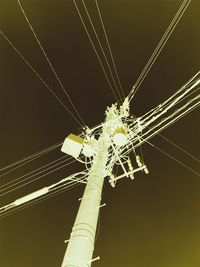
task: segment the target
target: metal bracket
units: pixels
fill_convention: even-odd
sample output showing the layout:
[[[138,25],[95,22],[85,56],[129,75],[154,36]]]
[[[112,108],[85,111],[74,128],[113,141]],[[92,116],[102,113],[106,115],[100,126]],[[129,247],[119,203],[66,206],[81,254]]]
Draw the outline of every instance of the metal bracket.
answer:
[[[78,201],[82,201],[81,200],[88,197],[88,195],[85,195],[85,196],[78,199]]]
[[[95,261],[100,260],[100,256],[97,257],[87,262],[89,264]]]
[[[99,209],[102,207],[106,206],[106,203],[103,204],[97,207]]]
[[[146,165],[142,165],[142,166],[138,168],[133,170],[133,171],[128,172],[127,175],[125,174],[123,174],[119,176],[112,180],[115,181],[116,181],[124,177],[128,175],[128,176],[131,175],[132,175],[136,172],[143,170],[147,170],[147,169]]]

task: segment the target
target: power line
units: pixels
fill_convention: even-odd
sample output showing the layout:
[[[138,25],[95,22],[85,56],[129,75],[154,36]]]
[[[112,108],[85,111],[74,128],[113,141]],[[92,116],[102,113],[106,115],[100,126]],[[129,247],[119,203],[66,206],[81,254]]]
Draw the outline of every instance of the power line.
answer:
[[[82,128],[82,124],[79,121],[73,114],[65,105],[62,101],[53,91],[50,87],[44,80],[40,75],[26,59],[19,51],[15,46],[1,30],[0,33],[9,44],[19,56],[26,64],[31,70],[39,79],[45,86],[50,92],[64,108],[76,121]]]
[[[2,219],[8,216],[21,211],[27,208],[44,201],[62,193],[68,191],[68,190],[80,185],[82,184],[78,181],[70,181],[70,183],[65,184],[58,188],[58,190],[54,191],[53,191],[47,195],[34,200],[29,203],[27,203],[22,206],[17,206],[11,210],[5,211],[0,215],[0,219]]]
[[[197,77],[199,76],[200,72],[199,70],[196,74],[179,89],[171,96],[166,100],[165,101],[149,111],[140,117],[140,119],[144,121],[149,119],[150,117],[154,116],[160,111],[164,108],[174,103],[177,104],[181,102],[187,98],[189,96],[200,89],[200,87],[197,87],[194,91],[193,88],[199,83],[200,79],[200,76],[198,79]],[[189,92],[192,90],[192,91],[190,94]],[[179,95],[180,94],[182,95]]]
[[[143,134],[143,136],[149,134],[149,135],[148,138],[149,139],[151,138],[159,132],[160,132],[168,127],[178,120],[180,119],[186,115],[194,109],[196,108],[200,105],[200,101],[198,101],[186,110],[181,113],[178,116],[177,114],[183,110],[184,110],[184,107],[181,108],[176,111],[172,114],[166,118],[162,120],[149,130]],[[154,129],[158,128],[158,125],[160,128],[153,132],[154,133],[148,134]],[[187,107],[187,104],[184,106]],[[163,125],[161,124],[166,123]],[[200,96],[198,97],[199,99],[200,97]],[[174,116],[177,115],[176,117]]]
[[[185,86],[181,87],[181,90],[177,90],[180,92],[183,88],[186,89],[185,92],[178,96],[176,96],[177,92],[171,97],[155,108],[141,117],[132,120],[133,122],[129,125],[129,129],[132,134],[130,137],[130,150],[126,152],[127,147],[122,147],[122,150],[120,152],[121,155],[124,155],[130,152],[133,147],[136,148],[142,144],[142,143],[138,135],[142,131],[142,135],[143,139],[148,140],[168,127],[178,120],[185,116],[200,105],[200,94],[188,100],[187,97],[191,95],[190,93],[191,89],[196,91],[195,86],[199,87],[198,86],[200,82],[200,78],[191,85],[190,83],[196,75],[188,82],[187,82]],[[175,109],[178,103],[182,102],[184,97],[185,102],[182,106],[177,109]],[[159,122],[158,120],[162,115],[162,119]],[[170,114],[168,116],[167,114],[170,110]],[[148,119],[147,123],[145,121]]]
[[[157,58],[161,52],[166,43],[173,32],[178,23],[185,12],[187,8],[191,1],[192,0],[184,0],[181,5],[179,9],[161,39],[150,58],[149,59],[135,83],[129,94],[129,99],[131,100],[134,96],[138,90],[141,84],[150,70],[154,63]]]
[[[1,177],[23,166],[28,163],[29,163],[38,158],[61,146],[61,144],[63,143],[59,142],[55,144],[47,147],[47,148],[41,150],[26,157],[20,160],[16,161],[15,162],[4,167],[0,169],[0,172],[2,172],[8,169],[11,169],[6,172],[0,175],[0,177]]]
[[[111,84],[107,74],[100,57],[97,51],[90,35],[84,21],[79,9],[75,1],[76,0],[73,0],[73,2],[74,4],[80,19],[83,26],[88,37],[94,51],[98,60],[103,71],[105,77],[114,96],[116,100],[117,102],[118,100],[118,98],[115,93],[113,86]]]
[[[13,184],[10,185],[0,190],[0,196],[2,196],[7,195],[7,194],[19,189],[35,181],[37,181],[46,176],[61,169],[62,169],[70,164],[71,164],[76,161],[74,160],[73,160],[65,164],[64,165],[63,163],[70,160],[66,159],[61,162],[57,163],[52,166],[49,167],[44,170],[42,170],[37,173],[31,175],[27,177],[25,177],[28,175],[34,172],[34,171],[31,172],[16,179],[14,180],[18,180],[18,181]],[[38,175],[38,174],[42,174],[33,179],[32,178]],[[60,166],[56,168],[55,167],[61,164],[63,164],[63,165]],[[20,179],[24,178],[21,182]],[[7,190],[8,191],[4,192],[3,191]],[[35,170],[38,171],[38,170],[39,169]],[[24,182],[23,183],[23,184],[20,183]],[[14,188],[11,187],[15,186],[14,187]],[[2,191],[4,193],[1,193]],[[40,173],[45,173],[43,174]],[[13,189],[8,189],[11,188]],[[51,169],[53,170],[50,170]],[[49,172],[46,172],[47,171]],[[16,186],[17,185],[19,186]]]
[[[17,199],[13,202],[0,208],[0,214],[4,214],[3,215],[11,210],[11,211],[14,210],[22,205],[29,203],[31,200],[31,202],[42,198],[50,195],[56,191],[60,191],[64,189],[72,184],[77,183],[85,183],[85,180],[88,174],[87,172],[83,171],[82,172],[76,173],[64,178],[57,182],[49,186],[44,187],[34,192],[24,196]],[[80,176],[82,177],[77,177]]]
[[[84,0],[82,0],[83,5],[85,10],[90,23],[96,38],[103,55],[105,60],[110,74],[113,82],[115,86],[117,92],[120,98],[121,98],[120,92],[116,83],[114,76],[112,72],[111,67],[109,63],[104,50],[98,35],[94,25],[91,18],[88,10],[86,5],[85,4]]]
[[[95,0],[96,5],[100,19],[102,27],[106,41],[110,55],[113,65],[117,79],[118,80],[119,86],[121,90],[121,92],[124,98],[124,94],[121,82],[119,76],[115,62],[112,52],[112,51],[108,37],[106,31],[105,27],[101,13],[98,2],[99,1]]]
[[[30,28],[32,33],[36,40],[43,54],[51,69],[53,73],[65,94],[69,100],[72,106],[79,118],[83,125],[84,126],[85,124],[80,115],[78,111],[73,103],[64,86],[56,72],[52,64],[43,47],[38,37],[29,20],[21,4],[20,0],[18,0],[18,3],[21,10]]]
[[[176,158],[165,151],[157,146],[146,140],[145,141],[145,142],[153,147],[164,154],[178,163],[187,169],[199,176],[200,176],[200,173],[199,173],[195,171],[191,168],[185,164],[181,162],[182,161],[176,159]]]
[[[63,159],[64,157],[67,162],[70,158],[68,158],[66,160],[66,155],[64,156],[63,156],[44,165],[29,172],[8,182],[7,182],[0,186],[0,192],[15,185],[16,184],[23,182],[22,178],[23,178],[31,174],[35,173],[34,176],[40,173],[36,173],[38,171],[43,169],[48,166],[49,166],[53,167],[51,165]],[[45,171],[49,169],[44,169],[46,170],[42,170]],[[54,164],[53,166],[55,166]],[[1,189],[2,188],[4,189]]]
[[[199,163],[200,161],[200,159],[197,158],[190,153],[188,152],[184,149],[173,142],[161,134],[158,134],[161,138],[165,140],[172,145],[187,155]]]

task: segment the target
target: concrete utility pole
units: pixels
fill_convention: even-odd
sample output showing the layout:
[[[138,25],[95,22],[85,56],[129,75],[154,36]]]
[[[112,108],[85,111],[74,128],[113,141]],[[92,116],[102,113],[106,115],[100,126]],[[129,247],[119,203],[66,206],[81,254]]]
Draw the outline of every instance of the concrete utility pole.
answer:
[[[119,161],[125,171],[123,164],[119,158],[118,150],[122,146],[126,144],[128,131],[126,123],[122,121],[129,116],[129,104],[128,99],[125,99],[122,105],[119,107],[115,104],[106,109],[106,119],[102,126],[102,131],[99,136],[99,139],[95,141],[95,151],[87,183],[73,228],[70,237],[64,258],[61,267],[90,267],[92,262],[100,258],[99,257],[92,259],[93,255],[96,231],[99,212],[101,205],[101,198],[104,179],[106,176],[110,176],[111,183],[114,187],[115,179],[111,174],[113,167],[115,161]],[[95,139],[86,138],[85,145],[80,138],[73,135],[69,135],[63,145],[62,151],[77,157],[79,154],[83,145],[83,150],[88,154],[84,149],[84,147],[88,149],[90,141]],[[110,157],[109,153],[109,149],[116,152]],[[132,168],[131,170],[131,175],[135,172]],[[141,166],[139,170],[143,169],[145,167]],[[121,176],[125,175],[128,177],[127,173]]]
[[[95,157],[93,161],[93,165],[91,169],[87,184],[84,192],[78,212],[71,234],[64,258],[62,263],[62,267],[87,267],[91,266],[93,252],[94,248],[95,236],[96,231],[101,199],[102,190],[104,179],[106,175],[105,170],[108,157],[108,137],[104,130],[98,142],[97,147],[97,152]]]

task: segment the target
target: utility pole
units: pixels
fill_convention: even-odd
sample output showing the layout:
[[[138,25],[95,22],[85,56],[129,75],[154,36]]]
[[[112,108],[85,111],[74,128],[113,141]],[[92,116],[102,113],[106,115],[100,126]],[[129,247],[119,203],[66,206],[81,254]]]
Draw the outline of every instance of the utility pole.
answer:
[[[92,262],[100,258],[99,257],[92,259],[94,248],[96,230],[99,212],[101,206],[101,198],[104,179],[108,174],[110,170],[108,170],[109,156],[109,148],[112,147],[112,143],[115,142],[119,145],[124,142],[125,134],[124,135],[125,129],[121,127],[125,124],[121,120],[129,115],[129,103],[127,98],[119,108],[116,104],[106,109],[106,117],[105,121],[102,125],[102,131],[99,136],[99,139],[95,143],[95,152],[89,174],[87,183],[73,228],[70,237],[64,258],[61,267],[90,267]],[[70,142],[67,137],[67,151],[74,153],[74,151],[70,149]],[[75,147],[72,142],[72,147]],[[88,147],[89,141],[87,145]],[[64,149],[65,151],[65,144]]]
[[[95,239],[96,229],[100,206],[102,190],[105,174],[105,169],[107,161],[108,149],[108,143],[104,135],[98,142],[97,153],[95,157],[94,161],[82,199],[74,225],[72,229],[71,235],[68,244],[66,252],[63,260],[62,267],[88,267],[91,265]]]
[[[98,141],[97,150],[90,173],[88,177],[88,181],[83,195],[76,219],[73,227],[64,258],[62,263],[62,267],[90,267],[93,260],[100,259],[97,257],[96,259],[92,260],[95,238],[96,231],[101,199],[103,183],[104,183],[104,178],[106,175],[105,169],[108,158],[109,136],[106,132],[107,129],[104,129],[101,136]]]

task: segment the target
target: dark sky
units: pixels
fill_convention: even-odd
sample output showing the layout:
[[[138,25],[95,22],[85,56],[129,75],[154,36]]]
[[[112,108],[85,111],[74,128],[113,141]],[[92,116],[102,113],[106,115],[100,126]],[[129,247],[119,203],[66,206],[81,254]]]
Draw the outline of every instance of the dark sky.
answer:
[[[102,207],[94,256],[100,256],[101,260],[92,265],[106,267],[110,266],[159,267],[200,267],[200,181],[199,177],[151,147],[143,145],[144,160],[150,171],[149,176],[139,173],[134,181],[127,179],[120,181],[114,190],[106,181],[104,186],[103,201],[107,203],[107,207]],[[80,127],[48,91],[39,80],[1,36],[0,41],[0,107],[1,133],[0,143],[1,149],[0,168],[64,139],[70,133],[80,133]],[[58,1],[23,0],[22,4],[44,48],[84,121],[89,126],[93,126],[104,120],[104,112],[107,105],[111,105],[115,101],[79,19],[72,0]],[[0,267],[60,267],[66,246],[63,241],[68,238],[73,224],[84,187],[83,185],[0,220]],[[99,0],[99,4],[125,94],[128,93],[182,2],[178,0]],[[193,0],[185,14],[131,104],[131,112],[140,116],[166,99],[198,71],[200,58],[199,49],[200,2]],[[54,78],[20,10],[16,0],[0,0],[0,28],[49,84],[71,111],[69,102]],[[165,136],[195,156],[200,157],[199,134],[199,109],[191,113],[163,132]],[[52,183],[76,171],[85,168],[79,163],[74,163],[62,171],[46,177],[24,188],[20,189],[0,198],[0,207],[27,193]],[[199,164],[157,136],[151,141],[195,170],[199,169]],[[0,178],[1,185],[62,155],[59,150],[9,175]],[[93,0],[85,0],[96,26],[100,31],[100,26]],[[105,43],[101,30],[100,39]],[[76,1],[81,6],[82,1]]]

